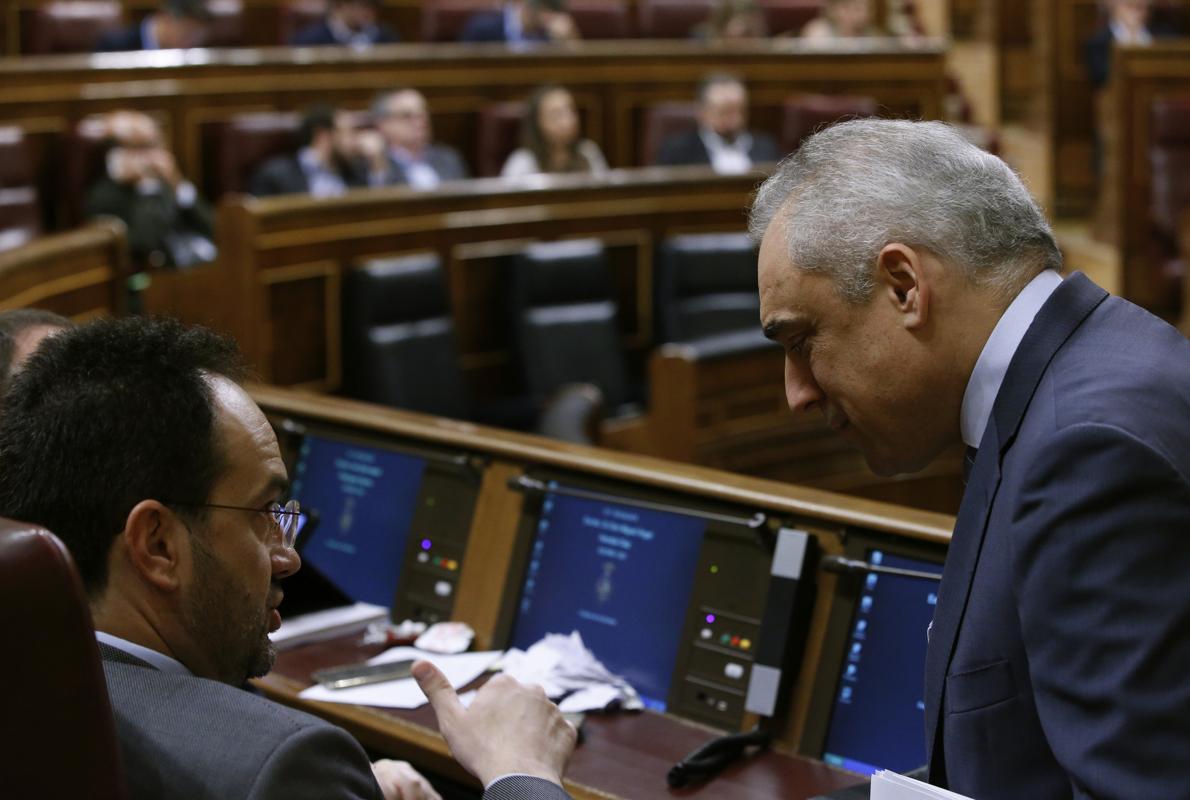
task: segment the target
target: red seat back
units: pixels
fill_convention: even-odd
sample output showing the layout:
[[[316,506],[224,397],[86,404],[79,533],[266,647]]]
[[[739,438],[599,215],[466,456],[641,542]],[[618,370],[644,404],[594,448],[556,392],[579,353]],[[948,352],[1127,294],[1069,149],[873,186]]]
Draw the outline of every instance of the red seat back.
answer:
[[[640,147],[641,159],[646,166],[655,164],[663,142],[671,136],[696,128],[698,124],[698,103],[685,101],[664,102],[653,105],[646,110]]]
[[[121,3],[114,0],[71,0],[64,2],[53,2],[43,3],[30,15],[25,18],[26,26],[22,40],[22,52],[28,54],[75,53],[92,52],[103,34],[120,28],[124,24]]]
[[[876,116],[880,108],[874,98],[863,96],[829,95],[812,95],[797,95],[786,98],[783,104],[783,119],[780,145],[784,153],[790,153],[797,149],[803,140],[819,129],[841,120]]]

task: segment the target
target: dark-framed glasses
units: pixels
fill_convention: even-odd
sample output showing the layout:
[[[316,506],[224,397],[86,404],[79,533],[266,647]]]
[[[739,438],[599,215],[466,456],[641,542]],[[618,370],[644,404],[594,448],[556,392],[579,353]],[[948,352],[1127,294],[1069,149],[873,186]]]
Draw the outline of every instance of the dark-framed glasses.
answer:
[[[275,502],[264,508],[257,508],[211,503],[185,503],[169,501],[167,505],[176,505],[200,508],[206,508],[247,511],[269,515],[275,527],[280,531],[282,542],[286,548],[293,549],[299,527],[299,520],[301,512],[299,500],[292,499],[283,504]]]

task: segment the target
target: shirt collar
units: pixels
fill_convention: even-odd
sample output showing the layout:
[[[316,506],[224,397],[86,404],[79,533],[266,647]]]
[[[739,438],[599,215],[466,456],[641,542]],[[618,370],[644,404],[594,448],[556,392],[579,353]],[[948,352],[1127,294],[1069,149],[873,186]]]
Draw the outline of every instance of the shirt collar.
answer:
[[[520,42],[525,38],[520,18],[515,7],[511,4],[505,4],[502,9],[504,34],[507,42]]]
[[[155,16],[151,14],[142,20],[140,28],[143,49],[148,50],[156,50],[160,49],[160,45],[156,35],[156,31],[154,22]]]
[[[962,402],[960,424],[963,442],[970,447],[979,447],[990,417],[994,403],[1011,361],[1023,338],[1037,314],[1053,292],[1063,280],[1056,271],[1047,269],[1038,274],[1016,297],[1002,315],[984,346],[971,375]]]
[[[752,136],[746,131],[740,133],[730,144],[720,135],[711,129],[699,127],[699,132],[704,144],[709,151],[734,150],[747,154],[751,150]]]
[[[1152,37],[1151,33],[1147,28],[1143,28],[1133,36],[1128,29],[1116,22],[1111,22],[1109,26],[1114,39],[1125,44],[1136,44],[1147,45],[1152,43]]]
[[[181,662],[159,652],[134,643],[102,631],[95,631],[97,641],[124,652],[129,655],[144,661],[162,672],[183,675],[193,675]]]

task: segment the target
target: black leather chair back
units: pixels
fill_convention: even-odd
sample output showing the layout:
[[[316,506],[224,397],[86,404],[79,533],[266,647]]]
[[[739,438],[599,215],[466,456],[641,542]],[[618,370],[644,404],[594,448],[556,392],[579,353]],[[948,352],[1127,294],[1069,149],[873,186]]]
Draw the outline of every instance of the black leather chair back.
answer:
[[[424,254],[369,260],[350,272],[344,288],[344,362],[346,391],[353,397],[411,410],[458,418],[470,417],[466,389],[459,366],[452,318],[449,310],[443,270],[436,255]]]
[[[759,329],[759,305],[757,283],[757,250],[746,233],[676,235],[662,243],[657,276],[657,309],[658,331],[662,342],[684,342],[732,331]]]
[[[602,243],[591,239],[533,244],[514,259],[513,310],[520,359],[530,393],[538,400],[545,400],[567,383],[593,383],[602,392],[608,408],[615,409],[629,400],[627,369],[620,349],[617,325],[617,308],[611,294],[611,283]]]

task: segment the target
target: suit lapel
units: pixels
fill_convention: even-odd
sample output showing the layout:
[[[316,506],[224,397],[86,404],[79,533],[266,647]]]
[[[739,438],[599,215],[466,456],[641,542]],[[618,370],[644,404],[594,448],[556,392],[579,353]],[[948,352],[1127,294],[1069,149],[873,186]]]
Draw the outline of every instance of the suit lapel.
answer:
[[[1080,273],[1075,273],[1057,288],[1034,319],[1010,363],[993,408],[963,498],[947,557],[927,651],[925,682],[925,703],[926,741],[931,780],[942,782],[944,763],[940,757],[942,708],[945,678],[954,649],[987,528],[990,509],[1001,482],[1001,461],[1018,431],[1025,412],[1044,373],[1058,350],[1093,310],[1106,298],[1108,294]]]

